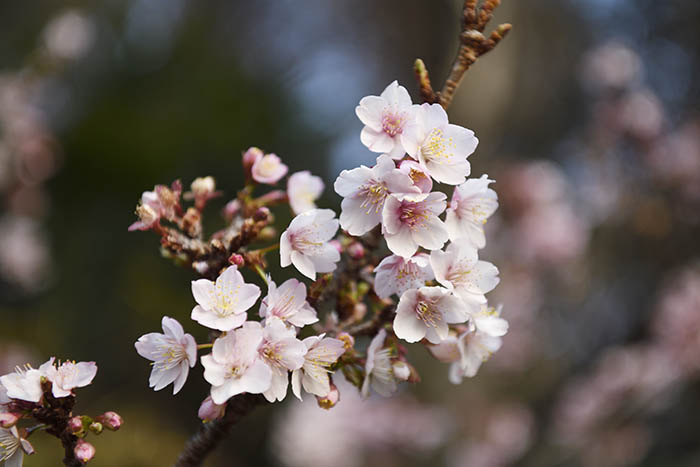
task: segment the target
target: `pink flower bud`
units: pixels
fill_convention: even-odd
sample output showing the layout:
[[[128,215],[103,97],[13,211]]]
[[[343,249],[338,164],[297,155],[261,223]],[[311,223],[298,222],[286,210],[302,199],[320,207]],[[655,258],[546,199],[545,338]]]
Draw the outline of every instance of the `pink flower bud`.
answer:
[[[252,168],[255,163],[265,155],[262,150],[256,147],[251,147],[243,154],[242,161],[243,167],[247,177],[249,176]]]
[[[70,418],[68,422],[68,427],[72,433],[77,435],[83,432],[84,428],[82,417],[78,416],[73,416],[75,417]]]
[[[198,413],[198,417],[202,420],[206,422],[221,418],[224,414],[226,409],[226,403],[219,405],[214,403],[211,397],[209,395],[202,403],[199,409]]]
[[[253,219],[256,221],[263,221],[268,220],[271,214],[269,208],[265,207],[261,207],[257,209],[253,215]]]
[[[326,396],[322,397],[317,397],[317,402],[320,407],[324,409],[328,410],[334,407],[340,399],[340,394],[338,389],[336,385],[331,382],[330,385],[330,392]]]
[[[21,418],[21,414],[9,412],[7,413],[0,413],[0,427],[5,428],[10,428],[15,425],[20,418]]]
[[[109,430],[116,431],[120,428],[123,423],[123,419],[120,415],[113,411],[109,411],[97,417],[97,421],[99,421],[103,426]]]
[[[353,259],[358,260],[364,257],[365,253],[365,250],[362,244],[358,242],[352,242],[347,248],[348,255]]]
[[[86,463],[92,459],[95,455],[96,451],[93,445],[81,439],[79,439],[74,449],[74,454],[77,459],[83,463]]]
[[[229,263],[233,265],[235,265],[239,268],[245,265],[245,261],[242,255],[235,253],[233,253],[229,258]]]
[[[205,177],[199,177],[194,180],[191,185],[191,191],[196,200],[198,198],[203,198],[208,199],[215,191],[215,181],[213,177],[209,176]]]
[[[251,172],[252,177],[256,182],[273,185],[286,175],[288,168],[276,154],[267,154],[257,160],[256,160],[252,167]]]
[[[239,213],[241,209],[241,203],[237,198],[228,202],[225,206],[223,211],[223,215],[226,220],[231,221],[235,215]]]

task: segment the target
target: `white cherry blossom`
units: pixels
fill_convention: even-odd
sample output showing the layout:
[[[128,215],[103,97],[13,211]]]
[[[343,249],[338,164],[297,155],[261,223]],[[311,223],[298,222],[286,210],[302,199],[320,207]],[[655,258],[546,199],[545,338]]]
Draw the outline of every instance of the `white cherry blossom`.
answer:
[[[393,325],[396,336],[409,342],[417,342],[424,338],[430,342],[436,344],[447,338],[449,331],[448,324],[465,322],[468,318],[467,310],[463,302],[448,290],[442,287],[422,287],[418,289],[413,289],[406,292],[402,295],[397,306],[396,315]]]
[[[452,185],[463,183],[471,170],[467,157],[473,153],[478,144],[478,140],[472,131],[457,125],[450,124],[447,114],[441,105],[424,103],[418,108],[415,115],[415,120],[404,129],[401,138],[402,143],[407,153],[421,164],[436,181]]]
[[[304,357],[307,352],[306,345],[296,337],[296,332],[293,328],[289,328],[279,319],[273,317],[267,319],[263,331],[263,339],[259,349],[260,358],[269,366],[272,371],[271,387],[262,394],[269,402],[282,401],[286,396],[289,380],[289,371],[300,369],[305,361]],[[258,323],[247,323],[243,326],[254,325],[258,325]]]
[[[306,286],[302,283],[295,279],[290,279],[281,284],[278,288],[272,280],[268,278],[268,295],[262,299],[259,311],[260,317],[266,320],[273,318],[277,318],[285,323],[301,328],[306,325],[316,323],[318,319],[316,312],[306,301]]]
[[[384,397],[388,397],[397,390],[397,382],[393,372],[391,353],[391,349],[383,347],[386,337],[386,330],[382,328],[372,340],[368,348],[365,369],[365,378],[362,385],[361,393],[364,398],[368,397],[370,392],[370,387],[376,392]]]
[[[392,252],[405,258],[413,257],[419,246],[431,250],[440,249],[448,239],[448,233],[443,223],[437,216],[444,211],[446,204],[446,195],[440,192],[415,194],[391,195],[386,200],[383,211],[383,231],[388,247]]]
[[[449,381],[454,384],[460,384],[464,377],[474,377],[483,363],[502,346],[502,339],[474,330],[470,330],[460,334],[452,333],[440,344],[427,347],[438,360],[451,363],[448,375]]]
[[[264,156],[256,158],[256,159],[252,166],[251,171],[252,178],[259,183],[274,185],[287,174],[288,168],[276,154],[265,154]]]
[[[21,467],[23,464],[24,450],[23,452],[22,440],[16,426],[14,426],[8,429],[0,428],[0,462],[4,462],[4,467]]]
[[[212,349],[212,353],[201,357],[201,362],[204,367],[204,379],[212,385],[211,394],[213,402],[220,405],[224,403],[233,396],[246,392],[254,394],[260,394],[270,389],[272,378],[272,369],[259,357],[258,350],[263,340],[263,331],[258,322],[253,324],[244,326],[216,339]]]
[[[483,175],[480,179],[469,179],[464,183],[456,187],[448,208],[445,223],[452,242],[466,238],[477,248],[483,248],[486,242],[484,231],[484,225],[489,217],[498,209],[498,198],[496,192],[487,186],[494,181],[489,179],[487,175]]]
[[[496,308],[488,306],[488,304],[483,304],[478,312],[471,314],[471,322],[475,330],[486,335],[494,337],[502,337],[508,332],[509,324],[506,320],[500,317],[501,311],[501,306],[496,307]]]
[[[66,397],[72,394],[72,389],[86,386],[90,384],[94,378],[97,372],[97,365],[93,362],[80,362],[66,361],[60,364],[55,363],[55,358],[53,357],[39,367],[40,373],[52,383],[52,395],[57,398]]]
[[[141,336],[135,344],[137,352],[143,357],[154,362],[149,379],[149,386],[158,391],[173,382],[173,394],[177,394],[183,386],[188,376],[190,368],[195,366],[197,355],[197,345],[195,339],[189,334],[184,333],[184,329],[178,321],[165,315],[162,319],[162,328],[164,333],[151,333]]]
[[[409,175],[396,168],[395,163],[387,154],[378,156],[375,167],[369,168],[363,165],[355,169],[342,171],[334,184],[335,191],[344,198],[341,204],[340,226],[352,235],[358,236],[366,233],[382,221],[382,211],[386,198],[393,193],[416,193],[420,191],[413,183]]]
[[[281,266],[286,267],[292,264],[304,275],[314,281],[317,273],[325,273],[333,271],[336,267],[335,263],[340,260],[340,252],[328,242],[334,237],[338,229],[338,222],[333,211],[328,209],[314,209],[298,215],[291,221],[286,231],[283,232],[280,238],[280,250]]]
[[[381,153],[388,153],[393,159],[399,159],[404,155],[405,151],[401,142],[401,135],[408,124],[412,122],[415,109],[408,92],[404,87],[399,85],[397,81],[392,81],[379,96],[367,96],[362,98],[355,110],[358,117],[364,125],[361,134],[361,141],[371,151]]]
[[[388,298],[394,294],[401,295],[408,290],[425,286],[425,282],[434,278],[428,255],[424,253],[419,253],[407,259],[397,255],[390,255],[383,259],[375,269],[375,274],[374,287],[375,291],[380,298]]]
[[[17,399],[35,403],[40,401],[43,395],[41,384],[42,373],[37,369],[35,369],[28,365],[24,367],[16,367],[14,372],[5,375],[0,377],[0,383],[5,388],[7,397],[13,399]]]
[[[469,305],[485,303],[486,299],[484,295],[496,287],[500,280],[498,276],[498,269],[491,263],[479,260],[477,249],[467,242],[449,243],[445,251],[434,250],[430,255],[430,260],[436,280],[445,287],[453,291]]]
[[[257,285],[245,283],[243,277],[235,265],[229,267],[219,276],[215,282],[205,279],[200,279],[192,282],[192,292],[197,304],[193,309],[191,315],[192,319],[209,328],[224,331],[228,331],[241,326],[247,319],[246,311],[254,305],[261,293]]]
[[[310,393],[320,397],[325,397],[331,391],[329,378],[330,368],[346,350],[342,341],[337,339],[325,337],[325,333],[318,336],[311,336],[303,340],[308,351],[305,355],[305,360],[303,366],[299,369],[293,371],[292,376],[292,390],[295,396],[301,400],[301,386]]]
[[[324,184],[321,178],[313,175],[308,171],[301,171],[293,174],[289,177],[287,185],[287,193],[290,205],[295,215],[317,208],[315,202],[321,195],[324,188]]]

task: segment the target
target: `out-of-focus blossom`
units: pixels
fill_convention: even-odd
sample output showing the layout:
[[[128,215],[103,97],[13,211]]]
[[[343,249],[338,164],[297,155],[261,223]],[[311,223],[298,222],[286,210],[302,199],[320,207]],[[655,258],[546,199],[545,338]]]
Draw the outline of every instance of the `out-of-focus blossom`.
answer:
[[[301,388],[303,385],[304,390],[319,397],[324,397],[330,392],[329,369],[346,350],[343,342],[337,339],[325,337],[325,333],[318,336],[311,336],[303,340],[307,350],[304,363],[302,367],[293,371],[292,376],[292,389],[295,396],[301,400]]]
[[[211,396],[207,396],[202,402],[198,411],[198,416],[202,421],[207,422],[221,418],[222,418],[225,413],[226,409],[226,404],[217,404],[212,400]]]
[[[260,295],[260,289],[257,285],[245,283],[243,277],[236,266],[229,266],[217,279],[215,283],[206,279],[200,279],[192,282],[192,292],[197,304],[192,311],[191,318],[204,326],[221,331],[229,331],[242,325],[247,319],[246,311],[254,305]]]
[[[258,161],[265,155],[263,151],[259,148],[255,147],[251,147],[243,153],[242,158],[242,163],[243,167],[248,175],[252,169],[253,165]]]
[[[6,394],[8,398],[22,400],[35,403],[41,400],[43,393],[41,385],[42,372],[37,369],[33,369],[27,364],[24,368],[17,367],[14,372],[0,377],[0,383],[6,390]]]
[[[654,178],[660,180],[669,186],[680,190],[683,195],[692,200],[700,200],[700,122],[694,121],[683,125],[677,130],[659,141],[646,155],[646,161],[651,170]]]
[[[298,215],[291,221],[287,229],[282,234],[280,238],[280,248],[281,266],[286,267],[293,264],[297,270],[310,279],[315,280],[316,273],[325,273],[333,271],[336,267],[336,263],[340,260],[340,253],[329,242],[335,235],[338,229],[338,222],[333,211],[328,209],[314,209]]]
[[[296,332],[294,328],[289,328],[279,319],[272,317],[266,319],[263,334],[263,339],[259,349],[260,358],[269,366],[272,371],[271,387],[263,393],[268,402],[281,401],[286,397],[289,380],[289,371],[298,370],[304,364],[307,351],[306,345],[296,338]],[[247,324],[252,326],[253,322]]]
[[[233,396],[246,392],[254,394],[262,394],[270,388],[272,377],[272,371],[266,363],[259,358],[258,349],[263,340],[263,331],[259,323],[251,322],[251,325],[244,326],[216,339],[212,349],[212,353],[201,357],[201,362],[205,369],[204,374],[204,379],[212,385],[211,396],[214,403],[221,405]]]
[[[409,342],[417,342],[424,338],[436,345],[448,337],[450,323],[464,323],[468,318],[467,309],[462,301],[448,290],[442,287],[422,287],[418,289],[407,290],[401,297],[396,310],[396,315],[393,324],[396,336]]]
[[[22,440],[16,427],[12,426],[10,429],[0,428],[0,461],[4,461],[4,467],[21,467],[23,464],[24,453]]]
[[[463,183],[471,171],[470,163],[466,160],[475,150],[478,144],[478,140],[472,131],[457,125],[450,124],[445,110],[441,105],[424,103],[417,109],[415,120],[407,126],[401,137],[402,143],[407,153],[419,162],[436,181],[452,185]]]
[[[431,192],[433,193],[393,195],[389,196],[385,203],[382,216],[383,220],[383,231],[388,247],[392,252],[405,258],[411,258],[420,246],[432,251],[441,248],[448,239],[448,233],[443,223],[438,217],[444,210],[446,206],[446,194],[439,192]]]
[[[183,195],[183,199],[194,199],[196,208],[200,210],[203,209],[207,202],[211,199],[215,198],[222,193],[216,191],[216,184],[215,179],[211,176],[207,176],[205,177],[197,177],[191,184],[190,189],[191,191]]]
[[[193,336],[184,333],[184,329],[178,321],[165,315],[162,319],[162,328],[164,333],[151,333],[141,336],[135,344],[137,352],[143,357],[154,362],[149,380],[150,387],[157,391],[174,382],[173,394],[178,393],[183,386],[188,376],[190,368],[195,366],[197,354],[197,345]]]
[[[484,225],[489,217],[496,211],[498,204],[496,192],[487,186],[494,181],[489,180],[487,174],[478,179],[469,179],[464,183],[456,187],[448,208],[445,223],[451,241],[455,242],[466,237],[476,248],[484,248],[486,241],[484,231]]]
[[[370,151],[389,154],[393,159],[400,159],[406,152],[401,141],[401,136],[405,129],[412,121],[414,117],[414,107],[408,92],[404,87],[399,85],[397,81],[392,81],[379,96],[367,96],[361,99],[355,110],[358,117],[364,125],[361,134],[361,141]]]
[[[42,364],[39,368],[40,373],[52,383],[52,395],[57,398],[66,397],[72,394],[72,389],[83,387],[90,385],[97,372],[97,365],[93,362],[80,362],[66,361],[60,364],[55,363],[55,358],[51,357],[48,361]]]
[[[568,182],[565,175],[559,167],[550,161],[539,160],[525,164],[516,165],[511,168],[499,179],[503,181],[499,193],[502,200],[506,202],[511,210],[519,212],[532,208],[563,200]]]
[[[401,296],[407,290],[425,286],[425,282],[434,278],[428,255],[424,253],[419,253],[407,259],[397,255],[390,255],[383,259],[375,269],[375,276],[374,287],[375,291],[380,298],[387,298],[394,294]]]
[[[387,154],[378,156],[375,167],[369,168],[363,165],[351,170],[343,170],[335,181],[334,186],[335,191],[344,198],[341,204],[340,226],[352,235],[358,236],[366,233],[382,221],[382,211],[388,196],[393,193],[418,193],[419,189],[414,186],[410,176],[397,169],[394,162]]]
[[[407,159],[401,162],[399,166],[399,170],[407,174],[411,179],[415,187],[416,187],[423,193],[428,193],[432,190],[433,184],[432,179],[426,169],[417,162],[416,161]]]
[[[291,208],[296,215],[317,208],[315,202],[321,195],[324,188],[324,184],[321,178],[313,175],[308,171],[301,171],[293,174],[289,177],[287,185],[287,194]]]
[[[94,41],[96,33],[96,29],[93,21],[82,12],[78,10],[71,9],[65,11],[58,16],[52,19],[45,28],[43,33],[46,46],[50,53],[62,59],[77,59],[84,55],[91,46]]]
[[[445,251],[437,250],[431,252],[430,259],[431,265],[437,281],[449,290],[454,291],[471,309],[476,304],[486,302],[485,294],[494,289],[499,282],[498,269],[491,263],[478,259],[478,250],[468,242],[449,243]]]
[[[598,88],[624,88],[640,78],[642,63],[637,53],[620,42],[613,41],[605,44],[588,52],[584,58],[582,67],[583,77],[588,86]]]
[[[620,124],[622,128],[638,139],[645,141],[650,140],[658,136],[662,129],[664,121],[664,113],[662,105],[657,96],[649,90],[635,91],[626,96],[621,104],[620,117]]]
[[[50,265],[50,258],[48,244],[39,224],[30,218],[8,215],[0,218],[0,269],[0,273],[7,281],[17,284],[27,291],[36,291],[47,284],[46,279]]]
[[[362,385],[361,392],[364,397],[368,397],[370,392],[370,387],[379,394],[385,397],[391,396],[397,389],[397,384],[396,379],[393,373],[391,354],[391,348],[383,348],[386,337],[386,329],[381,329],[372,340],[368,348],[365,369],[365,378]]]
[[[273,280],[268,279],[268,295],[262,299],[259,311],[260,317],[266,320],[277,318],[285,323],[296,326],[300,328],[306,325],[316,323],[318,319],[316,312],[306,301],[306,286],[302,283],[295,279],[290,279],[284,282],[281,286],[277,287]]]
[[[288,168],[276,154],[267,154],[262,157],[257,159],[252,166],[251,173],[253,180],[259,183],[274,185],[287,174]]]
[[[177,212],[180,208],[180,199],[182,191],[182,187],[180,182],[176,181],[169,187],[162,185],[156,185],[153,191],[149,191],[143,192],[140,203],[136,210],[139,220],[128,227],[128,231],[139,230],[148,230],[157,222],[162,218],[172,221],[176,218]]]

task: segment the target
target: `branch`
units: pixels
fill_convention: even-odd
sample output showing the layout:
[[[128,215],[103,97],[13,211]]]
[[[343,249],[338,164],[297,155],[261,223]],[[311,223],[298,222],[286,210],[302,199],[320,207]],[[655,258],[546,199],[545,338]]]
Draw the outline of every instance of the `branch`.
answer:
[[[429,103],[439,103],[447,110],[466,72],[477,60],[481,56],[494,49],[513,27],[507,23],[501,24],[487,37],[482,33],[492,18],[493,12],[500,4],[501,0],[485,0],[480,8],[477,5],[477,0],[465,0],[460,38],[460,46],[449,75],[440,92],[436,93],[432,89],[427,69],[421,59],[416,60],[414,67],[423,101]]]

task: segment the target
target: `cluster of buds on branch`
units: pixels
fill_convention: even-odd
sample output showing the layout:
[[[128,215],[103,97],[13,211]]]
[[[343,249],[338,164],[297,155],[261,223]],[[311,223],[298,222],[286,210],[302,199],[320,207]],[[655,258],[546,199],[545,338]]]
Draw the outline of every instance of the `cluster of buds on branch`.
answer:
[[[66,466],[80,466],[85,464],[95,456],[95,447],[84,439],[89,433],[100,435],[104,429],[115,431],[121,427],[123,420],[117,413],[110,411],[93,418],[86,415],[73,415],[76,396],[73,390],[91,384],[98,370],[95,362],[79,362],[67,361],[59,364],[53,357],[36,369],[28,365],[16,368],[15,372],[0,377],[0,461],[4,461],[6,467],[17,467],[22,465],[25,454],[33,454],[34,450],[28,439],[35,431],[43,431],[58,438],[64,447],[65,455],[63,461]],[[19,427],[27,422],[27,426]]]

